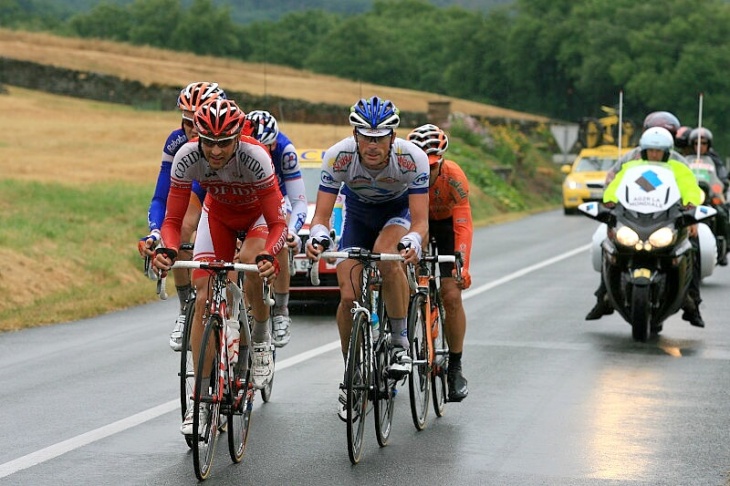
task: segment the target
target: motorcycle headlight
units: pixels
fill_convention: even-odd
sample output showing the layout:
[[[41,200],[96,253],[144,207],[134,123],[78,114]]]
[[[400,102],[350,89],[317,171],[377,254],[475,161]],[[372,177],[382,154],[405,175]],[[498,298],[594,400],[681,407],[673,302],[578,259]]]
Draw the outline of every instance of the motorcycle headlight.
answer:
[[[675,236],[675,231],[668,227],[664,227],[652,233],[647,241],[655,248],[660,248],[665,247],[669,245],[674,242]]]
[[[624,246],[631,247],[635,246],[639,241],[639,237],[637,233],[632,229],[627,226],[623,226],[617,230],[616,235],[616,239],[618,243]]]

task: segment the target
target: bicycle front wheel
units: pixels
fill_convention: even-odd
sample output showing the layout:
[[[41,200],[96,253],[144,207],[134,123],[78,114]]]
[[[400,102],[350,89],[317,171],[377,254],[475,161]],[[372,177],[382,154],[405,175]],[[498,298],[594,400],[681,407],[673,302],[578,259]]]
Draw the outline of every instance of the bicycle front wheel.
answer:
[[[229,396],[231,405],[227,413],[228,429],[228,444],[230,457],[234,463],[239,463],[242,459],[244,454],[248,436],[252,409],[255,392],[250,375],[251,365],[249,353],[242,352],[239,356],[239,362],[234,366],[235,374],[230,389],[235,391]]]
[[[434,349],[434,360],[431,377],[432,381],[432,385],[433,407],[437,417],[442,417],[445,412],[445,407],[447,400],[447,374],[449,358],[449,349],[444,330],[444,321],[445,311],[439,294],[436,292],[430,296],[436,304],[432,311],[438,313],[432,325],[432,337]]]
[[[409,375],[409,388],[410,406],[414,425],[419,432],[425,428],[431,390],[431,363],[429,355],[429,346],[427,334],[427,310],[428,303],[426,297],[423,293],[416,293],[411,298],[408,315],[408,333],[411,345],[410,350],[413,361],[412,371]]]
[[[182,340],[182,346],[180,354],[180,368],[179,372],[180,392],[181,410],[183,421],[188,411],[193,405],[193,394],[195,383],[193,361],[193,354],[190,346],[191,333],[195,307],[195,296],[194,294],[186,301],[185,316],[185,323]],[[191,436],[186,436],[185,439],[190,448],[193,444]]]
[[[380,446],[385,447],[388,443],[392,427],[392,422],[394,410],[394,399],[397,392],[396,387],[396,380],[388,378],[387,373],[391,360],[391,351],[390,340],[381,338],[375,349],[375,364],[373,372],[374,376],[375,395],[374,404],[376,437]],[[391,329],[389,323],[387,314],[384,313],[381,322],[381,337],[383,332],[387,332]]]
[[[221,380],[219,380],[220,360],[220,349],[222,324],[217,316],[211,316],[208,320],[202,338],[195,382],[194,405],[196,411],[193,422],[193,460],[196,477],[200,480],[204,480],[209,477],[219,432],[220,410],[220,405],[223,394]],[[204,377],[204,369],[209,375]]]
[[[370,324],[363,312],[355,315],[349,346],[345,382],[346,393],[348,454],[352,464],[357,464],[361,459],[363,446],[365,417],[367,412],[370,384],[369,360],[370,360],[367,328]]]

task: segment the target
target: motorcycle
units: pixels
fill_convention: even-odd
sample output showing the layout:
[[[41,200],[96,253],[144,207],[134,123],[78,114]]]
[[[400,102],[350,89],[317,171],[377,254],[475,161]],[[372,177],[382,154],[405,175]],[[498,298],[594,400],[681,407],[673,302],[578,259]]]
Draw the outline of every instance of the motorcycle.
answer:
[[[617,189],[618,204],[591,202],[581,204],[578,209],[587,216],[606,225],[605,237],[600,243],[602,277],[607,289],[607,296],[614,308],[632,327],[632,336],[635,341],[646,342],[651,335],[660,333],[665,320],[681,308],[687,296],[696,256],[688,235],[688,227],[716,214],[716,210],[708,206],[683,207],[679,188],[672,172],[665,164],[648,164],[628,168]],[[711,254],[712,267],[715,261],[714,238],[706,225],[700,223],[700,251],[701,264],[707,265],[708,261],[701,254]]]
[[[717,174],[715,164],[709,156],[702,156],[698,157],[691,155],[686,157],[688,165],[697,178],[698,184],[705,194],[704,204],[712,207],[716,210],[726,204],[723,184]],[[724,260],[728,251],[728,241],[727,228],[730,222],[723,225],[721,221],[722,213],[718,212],[717,216],[708,222],[708,225],[716,239],[718,261]]]

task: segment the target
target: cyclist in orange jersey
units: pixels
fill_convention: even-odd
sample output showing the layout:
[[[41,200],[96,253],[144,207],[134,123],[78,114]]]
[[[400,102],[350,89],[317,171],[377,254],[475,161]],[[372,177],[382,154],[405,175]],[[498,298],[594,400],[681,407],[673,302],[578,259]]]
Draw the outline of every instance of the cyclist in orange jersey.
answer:
[[[445,332],[450,351],[447,378],[449,401],[462,401],[468,394],[467,382],[462,373],[462,359],[463,345],[466,329],[466,318],[461,296],[462,290],[469,288],[471,284],[469,265],[473,234],[473,227],[469,197],[469,185],[465,174],[456,162],[443,159],[448,146],[448,138],[442,129],[432,123],[415,128],[406,138],[421,148],[428,155],[430,168],[429,187],[429,234],[435,238],[439,254],[452,254],[458,250],[463,257],[462,279],[458,281],[452,277],[454,267],[452,263],[440,263],[441,291],[446,313],[444,324]]]

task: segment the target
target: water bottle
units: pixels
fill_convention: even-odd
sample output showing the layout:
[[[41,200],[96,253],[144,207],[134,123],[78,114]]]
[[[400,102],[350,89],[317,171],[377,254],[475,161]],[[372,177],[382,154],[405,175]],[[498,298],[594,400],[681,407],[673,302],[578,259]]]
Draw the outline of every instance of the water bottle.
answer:
[[[377,301],[377,292],[373,290],[372,295],[371,309],[370,316],[370,321],[372,332],[373,341],[377,342],[379,338],[379,317],[377,311],[377,307],[375,304]]]
[[[240,335],[240,325],[237,319],[227,319],[226,334],[226,341],[228,350],[229,362],[232,365],[238,362]]]

